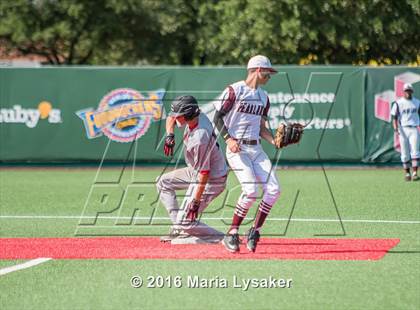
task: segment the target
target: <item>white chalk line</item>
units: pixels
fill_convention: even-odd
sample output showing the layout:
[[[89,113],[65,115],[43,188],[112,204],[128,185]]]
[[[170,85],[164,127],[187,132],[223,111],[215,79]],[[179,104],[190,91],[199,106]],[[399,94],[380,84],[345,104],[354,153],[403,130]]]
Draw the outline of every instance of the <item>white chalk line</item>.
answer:
[[[65,219],[76,219],[80,220],[87,219],[95,219],[122,220],[150,220],[150,217],[134,217],[102,216],[84,216],[62,215],[0,215],[0,219]],[[410,220],[383,220],[361,219],[342,219],[341,222],[366,223],[380,223],[403,224],[420,224],[420,221]],[[340,222],[340,219],[326,219],[304,218],[267,218],[267,221],[283,221],[306,222]],[[224,220],[228,221],[232,218],[210,217],[204,217],[200,220]],[[169,217],[153,217],[152,220],[169,220]]]
[[[30,268],[37,265],[44,263],[52,259],[53,258],[39,258],[31,260],[30,260],[24,263],[19,264],[1,269],[0,270],[0,276],[13,272],[25,269]]]

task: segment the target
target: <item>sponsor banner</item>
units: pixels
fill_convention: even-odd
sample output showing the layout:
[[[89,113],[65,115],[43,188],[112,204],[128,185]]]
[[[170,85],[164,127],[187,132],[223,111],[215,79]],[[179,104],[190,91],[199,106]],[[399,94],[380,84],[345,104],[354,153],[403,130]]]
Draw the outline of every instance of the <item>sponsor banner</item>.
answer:
[[[159,90],[155,92],[149,92],[148,97],[143,97],[140,92],[132,89],[116,89],[105,95],[100,102],[97,110],[92,109],[88,109],[77,111],[76,114],[83,120],[88,138],[92,139],[105,134],[109,139],[119,142],[131,142],[143,136],[147,131],[153,121],[160,121],[164,111],[162,100],[166,90]]]
[[[394,133],[392,125],[391,110],[392,105],[395,100],[403,96],[403,85],[406,83],[412,83],[414,90],[414,97],[420,98],[420,68],[416,67],[390,67],[386,68],[370,68],[366,69],[365,111],[367,128],[366,126],[365,150],[363,158],[364,162],[400,162],[400,148],[398,135]]]
[[[130,143],[120,143],[136,139],[140,144],[139,160],[162,160],[164,156],[156,156],[154,149],[158,142],[151,138],[162,134],[157,132],[165,111],[163,104],[164,90],[173,78],[173,71],[164,70],[131,68],[127,69],[112,68],[5,68],[0,70],[0,160],[11,161],[60,161],[101,160],[103,156],[110,160],[122,160],[126,158]],[[121,114],[121,118],[115,118],[115,109]],[[51,108],[41,102],[49,102]]]
[[[124,160],[128,158],[135,158],[140,161],[151,161],[164,162],[168,160],[162,152],[166,112],[175,96],[190,94],[198,99],[202,112],[212,118],[214,111],[214,103],[227,85],[245,78],[247,71],[243,68],[76,68],[9,68],[0,70],[0,137],[1,141],[0,160],[58,161],[91,160]],[[288,66],[276,68],[281,72],[274,76],[264,88],[267,92],[270,100],[269,123],[273,130],[282,122],[301,122],[307,126],[301,143],[287,148],[279,153],[268,144],[262,144],[272,160],[311,161],[335,160],[340,161],[359,161],[365,156],[365,68],[346,66]],[[182,144],[182,133],[176,128],[177,145]],[[374,94],[388,90],[384,88]],[[379,107],[380,113],[387,113]],[[403,76],[404,80],[413,76]]]
[[[51,103],[47,101],[43,101],[38,104],[36,109],[30,109],[24,108],[20,105],[15,105],[11,108],[0,108],[0,123],[13,124],[23,124],[30,128],[35,128],[38,124],[39,121],[45,119],[49,123],[54,124],[62,122],[60,109],[53,109]]]
[[[338,66],[336,67],[284,67],[277,68],[280,73],[273,76],[264,88],[267,92],[270,100],[269,121],[270,127],[274,130],[281,122],[299,122],[305,125],[305,132],[301,144],[283,149],[280,155],[270,145],[265,145],[265,150],[272,160],[299,160],[312,161],[333,160],[356,161],[360,160],[363,153],[364,131],[364,123],[363,119],[364,111],[363,97],[364,93],[364,77],[362,68]],[[212,118],[214,114],[214,102],[217,98],[212,101],[203,104],[200,109]],[[244,78],[246,73],[244,71],[241,76],[236,79],[232,78],[222,88],[229,84]]]

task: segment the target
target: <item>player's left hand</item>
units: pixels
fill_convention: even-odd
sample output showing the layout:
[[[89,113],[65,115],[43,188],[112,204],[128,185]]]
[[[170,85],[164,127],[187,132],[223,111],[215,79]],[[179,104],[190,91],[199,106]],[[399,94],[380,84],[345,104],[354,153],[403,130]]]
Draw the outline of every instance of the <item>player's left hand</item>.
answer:
[[[200,206],[200,201],[194,199],[188,204],[187,208],[186,219],[187,219],[193,222],[194,221],[195,221],[198,215],[198,211]]]

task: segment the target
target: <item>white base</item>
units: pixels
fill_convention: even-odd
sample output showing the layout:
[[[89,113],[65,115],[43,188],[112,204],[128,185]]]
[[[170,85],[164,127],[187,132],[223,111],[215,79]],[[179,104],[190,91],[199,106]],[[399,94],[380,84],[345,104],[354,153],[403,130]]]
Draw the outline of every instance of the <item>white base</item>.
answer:
[[[222,236],[215,236],[204,238],[203,239],[195,236],[180,238],[173,239],[171,242],[171,244],[177,245],[182,244],[213,244],[220,243],[223,238],[223,234]]]

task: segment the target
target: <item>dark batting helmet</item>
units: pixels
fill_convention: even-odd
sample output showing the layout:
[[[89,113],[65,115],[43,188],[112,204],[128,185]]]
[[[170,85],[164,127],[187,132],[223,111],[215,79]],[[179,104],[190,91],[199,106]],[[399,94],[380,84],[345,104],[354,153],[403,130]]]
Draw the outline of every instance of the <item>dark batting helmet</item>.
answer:
[[[177,97],[173,102],[172,101],[170,116],[175,117],[180,116],[184,116],[186,120],[190,120],[194,118],[199,115],[200,111],[199,109],[197,100],[192,96],[186,95]]]

